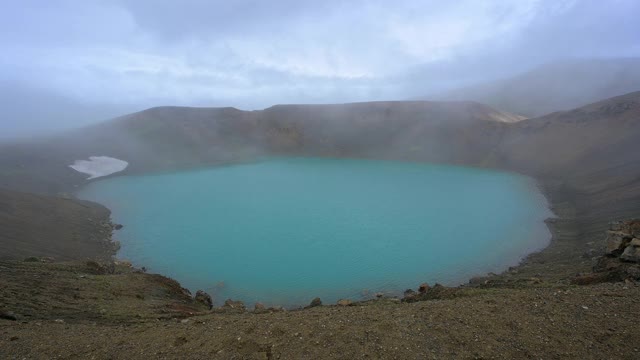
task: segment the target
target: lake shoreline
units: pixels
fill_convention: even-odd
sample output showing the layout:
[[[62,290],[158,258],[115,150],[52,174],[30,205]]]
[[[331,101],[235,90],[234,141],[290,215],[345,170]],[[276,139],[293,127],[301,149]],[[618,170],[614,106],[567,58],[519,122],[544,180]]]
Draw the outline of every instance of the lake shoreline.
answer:
[[[454,165],[464,167],[493,172],[499,172],[527,178],[524,181],[529,181],[544,198],[546,206],[553,215],[544,220],[545,225],[549,232],[550,239],[543,248],[529,253],[520,259],[517,265],[505,266],[502,271],[496,274],[492,272],[474,275],[463,281],[447,285],[455,288],[457,287],[474,286],[480,280],[498,282],[504,279],[517,279],[549,275],[555,280],[560,280],[553,274],[555,270],[540,266],[556,256],[554,247],[558,241],[573,236],[573,220],[569,220],[566,215],[576,208],[567,206],[566,202],[554,202],[559,193],[551,187],[549,183],[521,173],[504,169],[483,167]],[[280,157],[270,157],[248,162],[224,164],[220,166],[232,166],[250,164]],[[130,260],[125,257],[119,258],[117,253],[111,254],[113,260]],[[157,173],[134,175],[139,176],[166,174],[170,174],[175,172],[163,172]],[[301,308],[307,304],[291,305],[287,308],[292,309]],[[352,299],[356,301],[366,301],[375,297],[373,291],[368,299]],[[386,294],[392,296],[402,296],[401,291]],[[142,267],[149,266],[147,264],[133,262],[135,266]],[[319,157],[325,159],[343,159],[331,157]],[[581,266],[575,269],[581,271],[587,271]],[[206,171],[206,167],[192,169]],[[420,162],[406,162],[408,163],[425,164]],[[116,232],[113,240],[118,241]],[[379,161],[375,159],[364,159],[363,160]],[[447,164],[433,164],[437,165],[448,166]],[[392,160],[381,160],[383,161],[396,162]],[[356,158],[346,160],[361,160]],[[319,292],[316,296],[322,296]],[[176,170],[179,172],[184,170]]]

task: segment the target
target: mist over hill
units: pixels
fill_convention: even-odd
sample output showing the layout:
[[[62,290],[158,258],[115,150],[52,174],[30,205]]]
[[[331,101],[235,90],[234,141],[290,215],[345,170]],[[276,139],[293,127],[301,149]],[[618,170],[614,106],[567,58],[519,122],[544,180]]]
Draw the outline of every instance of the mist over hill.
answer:
[[[632,186],[624,196],[634,198],[640,191],[634,183],[640,176],[640,161],[631,150],[640,133],[640,91],[594,103],[569,111],[557,112],[538,118],[526,119],[474,102],[381,102],[323,105],[280,105],[259,111],[243,111],[233,108],[207,108],[157,107],[58,135],[27,141],[7,143],[0,147],[0,186],[10,189],[50,194],[69,193],[86,182],[86,176],[68,167],[75,161],[98,155],[110,156],[127,161],[130,165],[123,174],[134,174],[167,171],[257,160],[264,157],[286,155],[366,158],[444,163],[498,168],[518,171],[538,178],[553,179],[577,191],[586,192],[604,188],[617,192],[625,186]]]
[[[97,155],[112,156],[129,162],[128,173],[141,173],[172,170],[234,162],[251,161],[265,156],[282,155],[295,155],[397,159],[463,164],[482,163],[510,124],[523,118],[471,102],[417,102],[380,102],[325,105],[279,105],[260,111],[243,111],[233,108],[207,108],[157,107],[58,135],[4,145],[0,154],[0,165],[3,171],[0,177],[0,186],[26,191],[45,193],[67,192],[85,183],[84,176],[69,168],[74,161]]]
[[[568,110],[604,99],[640,90],[640,58],[611,58],[606,59],[574,60],[550,63],[520,74],[500,80],[481,83],[473,86],[464,87],[440,94],[434,94],[428,97],[432,99],[478,101],[502,110],[529,117],[541,116],[555,111]]]

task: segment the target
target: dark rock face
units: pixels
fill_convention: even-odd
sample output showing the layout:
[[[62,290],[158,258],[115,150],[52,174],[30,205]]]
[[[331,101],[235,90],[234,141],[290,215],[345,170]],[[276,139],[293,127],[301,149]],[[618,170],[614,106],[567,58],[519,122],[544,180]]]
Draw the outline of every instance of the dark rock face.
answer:
[[[320,306],[322,305],[322,302],[320,298],[318,297],[317,297],[313,299],[309,305],[308,308]]]
[[[194,298],[195,301],[204,305],[209,309],[212,309],[213,305],[213,301],[211,296],[202,290],[198,290]]]
[[[3,319],[13,321],[17,321],[17,317],[13,312],[7,311],[0,311],[0,319]]]

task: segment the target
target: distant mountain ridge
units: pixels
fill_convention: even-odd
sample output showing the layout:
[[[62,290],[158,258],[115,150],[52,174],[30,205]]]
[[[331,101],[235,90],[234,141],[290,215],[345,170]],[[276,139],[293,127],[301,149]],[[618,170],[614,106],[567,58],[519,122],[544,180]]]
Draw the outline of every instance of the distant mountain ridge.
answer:
[[[640,90],[640,58],[614,58],[606,59],[576,60],[547,64],[521,74],[501,80],[483,83],[429,96],[430,99],[441,100],[459,100],[476,101],[487,104],[501,110],[529,117],[541,116],[552,112],[571,109],[604,99]]]
[[[73,161],[99,155],[111,156],[130,162],[127,173],[143,173],[255,160],[265,156],[288,155],[378,158],[506,168],[524,172],[534,176],[559,176],[568,164],[584,171],[602,159],[609,161],[630,157],[630,152],[620,147],[621,139],[630,143],[640,131],[629,118],[634,119],[640,112],[637,108],[640,91],[569,111],[554,113],[538,118],[524,120],[520,117],[476,102],[441,102],[429,101],[379,102],[321,105],[279,105],[258,111],[244,111],[233,108],[156,107],[59,135],[32,141],[0,145],[0,187],[23,191],[53,194],[71,191],[84,183],[86,177],[69,168]],[[607,153],[622,153],[612,159],[598,155],[597,148],[607,148]],[[576,164],[580,156],[594,159]]]
[[[278,105],[259,111],[243,111],[233,108],[158,107],[127,115],[99,124],[67,132],[61,135],[0,146],[0,187],[44,193],[68,192],[85,182],[84,177],[67,167],[76,160],[98,155],[110,156],[130,162],[128,173],[144,173],[251,160],[266,156],[287,154],[317,156],[391,158],[403,158],[423,161],[465,163],[472,157],[476,163],[498,139],[503,128],[523,118],[474,102],[444,102],[415,101],[411,102],[381,102],[321,105]],[[456,138],[463,140],[452,142]]]

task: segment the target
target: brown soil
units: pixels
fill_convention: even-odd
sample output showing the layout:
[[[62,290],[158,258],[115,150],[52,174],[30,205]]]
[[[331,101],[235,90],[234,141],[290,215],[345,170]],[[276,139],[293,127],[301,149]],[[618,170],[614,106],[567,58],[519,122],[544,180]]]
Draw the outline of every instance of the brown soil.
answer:
[[[608,358],[635,359],[640,355],[640,335],[636,328],[640,298],[640,286],[632,283],[603,284],[590,286],[560,286],[534,280],[512,288],[458,288],[446,293],[444,298],[412,303],[398,303],[391,299],[374,300],[349,306],[322,306],[300,311],[253,313],[202,312],[198,315],[182,318],[192,312],[197,314],[199,308],[175,302],[175,292],[157,293],[163,284],[144,274],[90,275],[71,265],[47,264],[11,265],[3,262],[3,289],[9,286],[28,316],[20,316],[19,321],[0,320],[0,358],[62,358],[130,359],[139,358],[178,359],[182,358],[243,359],[310,359],[329,358],[344,359],[367,358],[409,359],[446,358],[477,359],[533,358],[538,359],[604,359]],[[33,283],[15,289],[14,279],[7,280],[5,268],[11,268],[17,281],[53,273],[69,272],[64,279],[49,277],[34,289]],[[25,303],[34,305],[27,309]]]

